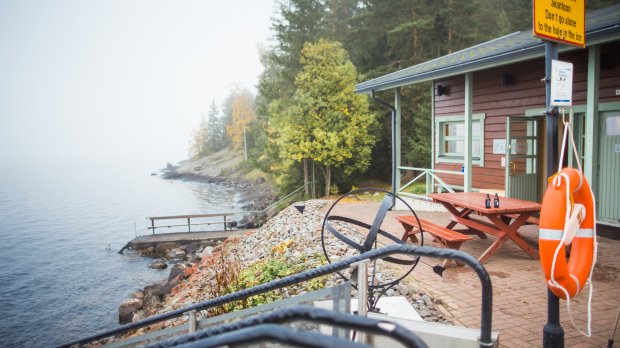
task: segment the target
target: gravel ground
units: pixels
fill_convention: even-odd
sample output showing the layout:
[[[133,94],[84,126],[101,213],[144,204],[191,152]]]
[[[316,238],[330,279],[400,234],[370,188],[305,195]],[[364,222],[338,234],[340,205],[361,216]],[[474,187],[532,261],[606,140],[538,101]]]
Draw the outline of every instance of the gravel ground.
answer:
[[[159,284],[157,289],[147,287],[142,291],[137,291],[132,300],[138,299],[142,302],[140,307],[133,315],[133,321],[209,299],[218,278],[228,273],[238,272],[259,260],[267,260],[275,256],[285,257],[288,262],[302,264],[307,268],[316,267],[325,262],[321,238],[321,228],[325,214],[332,202],[327,200],[312,200],[293,204],[282,211],[253,233],[240,237],[234,237],[217,246],[198,250],[192,259],[194,263],[180,264],[173,267],[169,281],[165,284]],[[425,321],[437,322],[451,324],[450,314],[443,308],[440,301],[429,296],[415,281],[415,271],[386,292],[385,296],[405,296]],[[326,234],[324,244],[331,261],[356,255],[358,252],[330,234]],[[401,266],[384,263],[376,263],[375,282],[385,283],[400,277],[404,272]],[[334,223],[335,227],[342,233],[359,242],[365,237],[348,224]],[[136,334],[186,322],[188,317],[182,317],[138,330]],[[292,286],[283,291],[284,296],[293,296],[307,291],[303,286]],[[325,279],[324,286],[332,286],[345,281],[339,276],[335,274]],[[302,215],[294,206],[304,205],[305,209]],[[345,277],[350,277],[350,270],[342,272]],[[234,263],[237,269],[225,269]],[[198,313],[199,318],[207,313]],[[235,257],[235,262],[231,262],[231,257]],[[223,251],[228,260],[222,256]]]

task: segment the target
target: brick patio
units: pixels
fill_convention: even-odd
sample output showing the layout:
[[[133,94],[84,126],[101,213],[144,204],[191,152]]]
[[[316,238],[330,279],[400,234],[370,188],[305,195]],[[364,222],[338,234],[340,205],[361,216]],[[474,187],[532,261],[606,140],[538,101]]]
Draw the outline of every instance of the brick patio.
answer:
[[[502,347],[542,347],[542,330],[546,321],[547,305],[545,280],[538,260],[534,260],[509,240],[484,266],[491,276],[493,288],[493,330],[500,332],[500,343]],[[561,301],[561,322],[565,332],[565,347],[605,347],[620,304],[620,283],[617,276],[620,271],[620,241],[599,237],[598,259],[593,278],[594,290],[592,305],[592,337],[588,338],[578,333],[571,325],[566,309],[565,301]],[[420,264],[413,273],[416,280],[422,288],[434,297],[442,300],[444,307],[452,316],[457,325],[475,328],[480,327],[480,302],[481,296],[479,280],[468,267],[449,267],[440,278],[428,265]],[[378,203],[349,203],[339,207],[338,212],[343,215],[371,222],[378,207]],[[578,327],[585,332],[587,316],[587,290],[571,301],[573,316]],[[461,249],[477,257],[491,244],[494,238],[490,236],[485,240],[474,237],[474,241],[466,242]],[[400,236],[403,230],[394,217],[406,213],[401,211],[392,211],[386,217],[383,228]],[[449,213],[433,212],[417,212],[420,218],[444,225],[448,223]],[[520,231],[528,242],[537,246],[537,226],[524,226]],[[423,261],[432,266],[441,264],[441,260],[428,259]],[[620,342],[620,332],[616,336],[616,342]]]

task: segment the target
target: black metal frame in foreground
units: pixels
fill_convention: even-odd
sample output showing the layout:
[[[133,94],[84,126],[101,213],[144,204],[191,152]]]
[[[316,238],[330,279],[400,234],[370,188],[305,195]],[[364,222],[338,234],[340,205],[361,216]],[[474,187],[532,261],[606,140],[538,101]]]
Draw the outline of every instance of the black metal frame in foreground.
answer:
[[[462,262],[472,268],[480,279],[482,292],[480,347],[492,347],[493,343],[491,338],[492,316],[492,288],[490,276],[484,267],[472,256],[459,250],[443,249],[432,247],[420,247],[412,245],[392,245],[383,248],[377,249],[340,261],[276,280],[213,299],[201,302],[182,308],[157,315],[132,323],[121,326],[61,345],[60,347],[67,347],[91,342],[114,335],[122,334],[137,329],[165,320],[171,319],[193,310],[203,310],[219,306],[231,302],[248,298],[266,292],[309,280],[348,268],[353,263],[368,259],[382,258],[394,254],[405,254],[455,260]]]
[[[387,336],[410,348],[426,348],[427,346],[419,337],[400,325],[391,322],[353,315],[341,313],[309,306],[295,306],[281,309],[271,312],[235,322],[207,329],[194,333],[148,345],[147,348],[168,348],[212,338],[221,337],[232,332],[252,332],[248,329],[267,324],[281,324],[301,320],[324,324]],[[324,344],[318,347],[343,346],[341,345],[330,345],[328,341],[323,341]],[[315,338],[319,343],[325,336],[319,335]],[[232,342],[222,343],[218,340],[221,345],[231,344]]]
[[[273,324],[262,324],[257,326],[244,328],[237,331],[230,332],[216,336],[210,337],[184,344],[182,348],[203,348],[220,347],[240,344],[257,343],[267,341],[273,341],[285,344],[291,344],[296,347],[319,348],[329,347],[356,348],[371,348],[368,345],[330,336],[327,336],[316,333],[294,329]]]

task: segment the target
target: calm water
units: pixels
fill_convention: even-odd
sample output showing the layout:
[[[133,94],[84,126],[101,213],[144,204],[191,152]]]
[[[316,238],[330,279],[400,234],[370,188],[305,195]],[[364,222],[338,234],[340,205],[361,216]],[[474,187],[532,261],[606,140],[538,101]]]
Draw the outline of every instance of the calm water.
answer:
[[[134,221],[139,235],[146,233],[146,217],[151,216],[228,211],[232,209],[235,194],[232,189],[201,183],[162,180],[159,176],[149,176],[156,168],[110,165],[106,166],[57,167],[0,168],[0,346],[45,347],[75,339],[117,325],[117,306],[136,289],[167,277],[168,271],[156,271],[146,267],[150,260],[134,255],[121,255],[116,252],[135,235]]]

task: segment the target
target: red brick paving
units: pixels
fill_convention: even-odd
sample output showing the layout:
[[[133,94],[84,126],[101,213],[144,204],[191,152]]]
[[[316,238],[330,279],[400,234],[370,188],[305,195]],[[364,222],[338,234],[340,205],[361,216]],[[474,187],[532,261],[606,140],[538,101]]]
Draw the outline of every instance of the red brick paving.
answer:
[[[493,330],[500,332],[500,346],[505,347],[542,347],[542,332],[547,316],[547,292],[544,277],[538,260],[534,260],[509,240],[484,266],[491,276],[493,288]],[[565,347],[605,347],[620,304],[620,283],[618,275],[620,271],[620,241],[599,237],[598,259],[593,276],[594,293],[592,303],[592,338],[585,337],[572,327],[566,309],[565,301],[560,301],[561,312],[560,317],[565,333]],[[445,308],[452,316],[457,325],[478,328],[480,324],[480,311],[481,295],[479,281],[475,274],[468,267],[449,267],[440,278],[426,265],[420,264],[414,272],[415,281],[433,297],[441,299]],[[339,207],[338,211],[345,216],[372,221],[379,203],[350,203]],[[587,290],[571,301],[571,307],[574,320],[579,328],[585,331],[587,321]],[[477,257],[492,243],[494,237],[489,236],[488,240],[482,240],[475,237],[473,241],[464,243],[461,249]],[[401,211],[389,211],[382,228],[400,236],[403,230],[394,217],[406,213]],[[443,225],[448,223],[449,213],[417,212],[421,218]],[[526,226],[519,231],[530,244],[537,246],[538,226]],[[431,266],[441,264],[441,260],[427,259],[426,263]],[[616,336],[616,341],[620,342],[620,333]]]

